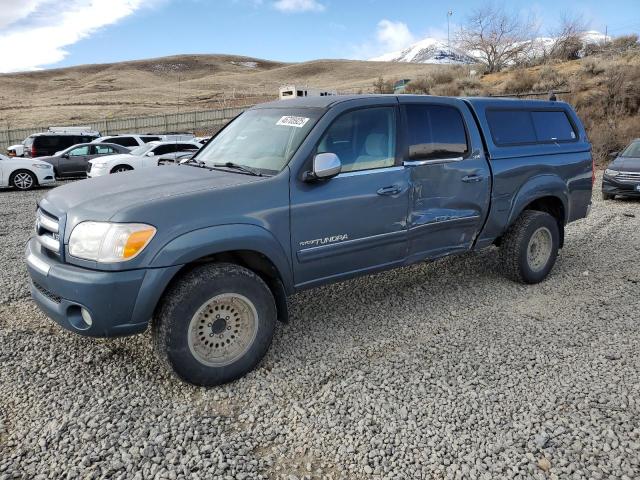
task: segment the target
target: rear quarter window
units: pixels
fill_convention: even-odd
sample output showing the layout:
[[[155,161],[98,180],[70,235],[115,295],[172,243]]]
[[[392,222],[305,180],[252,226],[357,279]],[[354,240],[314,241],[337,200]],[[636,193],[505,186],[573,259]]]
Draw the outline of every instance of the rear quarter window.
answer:
[[[576,139],[576,134],[573,126],[567,117],[566,113],[562,111],[533,111],[531,113],[537,139],[541,142],[558,141],[571,141]]]
[[[34,142],[34,146],[41,148],[56,148],[60,146],[60,137],[44,135],[42,136],[35,137]]]
[[[108,142],[120,145],[126,147],[131,147],[138,146],[138,143],[135,138],[131,137],[115,137],[108,140],[110,141]]]
[[[493,109],[486,112],[486,116],[494,143],[501,146],[511,145],[574,141],[577,137],[574,127],[564,111],[558,110],[519,110],[515,109],[503,110]]]

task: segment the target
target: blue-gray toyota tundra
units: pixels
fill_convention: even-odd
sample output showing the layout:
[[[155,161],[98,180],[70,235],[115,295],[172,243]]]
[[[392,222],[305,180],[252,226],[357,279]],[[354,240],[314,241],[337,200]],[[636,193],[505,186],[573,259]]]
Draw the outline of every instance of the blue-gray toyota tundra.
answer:
[[[506,277],[531,285],[545,279],[555,263],[567,224],[587,216],[591,205],[593,174],[591,147],[582,124],[570,106],[561,102],[481,98],[374,95],[314,97],[269,103],[249,109],[227,125],[191,159],[180,165],[159,167],[77,182],[52,190],[38,204],[36,233],[26,245],[26,262],[32,282],[31,294],[42,310],[64,328],[83,335],[103,337],[138,334],[150,325],[158,355],[181,379],[197,385],[212,386],[236,379],[254,368],[269,349],[277,320],[287,321],[287,296],[300,290],[439,257],[497,246]]]

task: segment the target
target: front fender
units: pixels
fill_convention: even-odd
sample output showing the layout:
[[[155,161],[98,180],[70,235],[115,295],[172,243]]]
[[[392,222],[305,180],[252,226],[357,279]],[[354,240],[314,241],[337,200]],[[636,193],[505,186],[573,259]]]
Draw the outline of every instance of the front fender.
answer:
[[[566,225],[568,216],[569,192],[567,184],[557,175],[547,174],[543,174],[532,178],[522,185],[514,197],[506,226],[508,228],[521,214],[528,204],[542,197],[557,197],[562,203],[565,214],[564,223]]]
[[[150,267],[165,267],[190,263],[201,258],[224,252],[243,250],[254,251],[267,257],[275,266],[287,291],[291,291],[293,284],[292,274],[289,260],[282,246],[270,232],[260,226],[247,224],[229,224],[198,229],[182,235],[172,240],[161,248],[151,261]]]

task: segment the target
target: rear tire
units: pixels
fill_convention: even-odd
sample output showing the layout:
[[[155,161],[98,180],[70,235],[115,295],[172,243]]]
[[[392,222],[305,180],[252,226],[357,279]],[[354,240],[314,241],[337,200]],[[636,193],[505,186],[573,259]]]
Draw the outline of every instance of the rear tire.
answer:
[[[36,176],[32,173],[26,170],[20,170],[13,172],[9,180],[9,184],[15,188],[19,190],[25,191],[30,190],[38,185]]]
[[[116,167],[112,168],[113,169],[109,172],[112,174],[116,173],[120,173],[133,170],[133,168],[127,165],[117,165]]]
[[[615,198],[615,195],[604,193],[606,192],[602,192],[602,200],[607,201],[607,200],[611,200]]]
[[[195,385],[208,387],[227,383],[243,376],[255,368],[266,353],[274,335],[277,312],[275,300],[270,290],[263,280],[253,272],[236,264],[203,264],[188,272],[168,289],[154,317],[152,332],[156,352],[165,364],[182,380]]]
[[[525,210],[512,226],[508,229],[503,237],[500,252],[502,268],[505,276],[520,283],[531,284],[539,283],[545,279],[555,264],[559,247],[559,226],[557,220],[548,213],[531,210]]]

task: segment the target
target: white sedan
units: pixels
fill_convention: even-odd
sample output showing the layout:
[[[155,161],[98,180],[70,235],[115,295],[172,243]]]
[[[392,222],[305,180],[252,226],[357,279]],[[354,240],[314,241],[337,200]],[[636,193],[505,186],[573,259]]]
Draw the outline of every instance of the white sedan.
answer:
[[[134,149],[128,154],[113,155],[106,157],[101,157],[89,161],[89,165],[87,173],[87,177],[94,177],[161,165],[161,161],[171,160],[180,154],[186,152],[195,152],[200,149],[202,145],[193,141],[181,141],[161,142],[153,141]]]
[[[30,158],[10,157],[0,154],[0,187],[13,187],[20,190],[29,190],[37,186],[51,184],[55,182],[53,166],[46,162]]]

